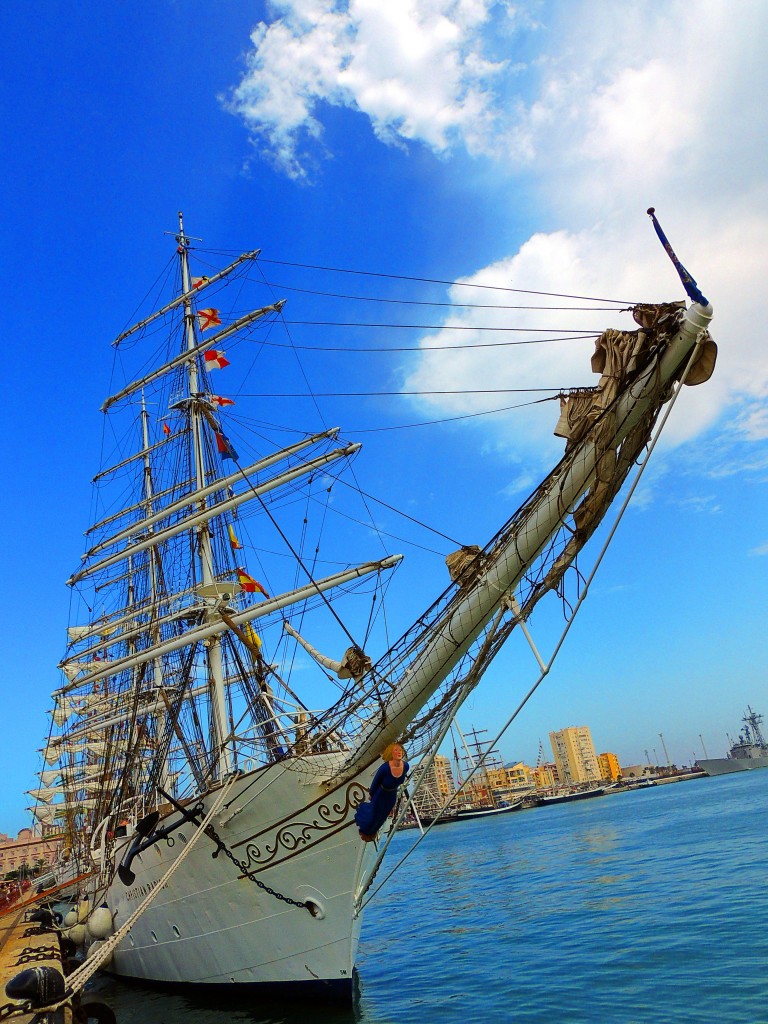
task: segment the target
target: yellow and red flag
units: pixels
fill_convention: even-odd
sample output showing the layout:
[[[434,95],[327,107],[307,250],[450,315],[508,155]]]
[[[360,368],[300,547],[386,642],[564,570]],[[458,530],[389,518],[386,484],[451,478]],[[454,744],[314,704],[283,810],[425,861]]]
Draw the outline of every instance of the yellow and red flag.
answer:
[[[238,581],[241,587],[244,592],[260,592],[265,598],[270,597],[266,590],[256,579],[251,576],[242,568],[238,567],[237,569]]]
[[[260,637],[255,631],[253,627],[250,623],[245,623],[242,628],[244,634],[247,642],[249,645],[258,649],[263,645]]]
[[[233,526],[229,524],[228,528],[230,544],[233,551],[243,548],[241,544],[236,537]]]

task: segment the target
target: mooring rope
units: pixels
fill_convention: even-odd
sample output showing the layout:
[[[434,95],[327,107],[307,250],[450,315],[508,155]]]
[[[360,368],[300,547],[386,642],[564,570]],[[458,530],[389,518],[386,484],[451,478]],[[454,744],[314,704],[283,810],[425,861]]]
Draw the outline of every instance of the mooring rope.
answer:
[[[130,930],[138,919],[149,907],[168,881],[178,869],[202,836],[215,815],[223,804],[238,776],[234,774],[220,791],[197,830],[186,845],[179,856],[121,927],[101,945],[95,953],[91,956],[66,979],[67,988],[64,999],[52,1006],[43,1008],[46,1012],[50,1012],[69,1002],[73,995],[81,990],[112,953],[115,947]]]

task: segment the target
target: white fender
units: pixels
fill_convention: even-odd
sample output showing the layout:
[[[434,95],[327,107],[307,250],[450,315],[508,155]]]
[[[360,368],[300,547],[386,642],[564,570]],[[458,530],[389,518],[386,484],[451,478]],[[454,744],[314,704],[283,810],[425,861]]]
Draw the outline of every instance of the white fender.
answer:
[[[78,946],[82,945],[86,937],[86,927],[82,924],[76,924],[63,934]]]
[[[87,922],[87,929],[92,938],[98,940],[102,940],[108,937],[113,931],[113,921],[112,914],[106,903],[93,911]]]

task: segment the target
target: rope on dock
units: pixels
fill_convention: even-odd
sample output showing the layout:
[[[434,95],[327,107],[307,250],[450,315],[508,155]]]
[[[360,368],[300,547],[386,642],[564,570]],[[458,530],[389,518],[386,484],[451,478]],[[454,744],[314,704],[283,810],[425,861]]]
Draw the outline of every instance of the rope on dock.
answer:
[[[115,947],[130,930],[141,915],[145,912],[197,843],[224,802],[237,778],[234,774],[223,787],[214,801],[202,822],[179,856],[121,927],[101,945],[95,953],[67,977],[65,998],[58,1003],[38,1010],[50,1013],[69,1002],[74,994],[80,991],[112,953]]]

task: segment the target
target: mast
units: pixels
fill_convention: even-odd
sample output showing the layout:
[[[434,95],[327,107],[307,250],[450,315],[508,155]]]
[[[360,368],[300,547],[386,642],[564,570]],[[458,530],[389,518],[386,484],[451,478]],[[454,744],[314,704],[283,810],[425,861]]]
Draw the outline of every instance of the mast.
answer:
[[[169,517],[173,510],[195,504],[196,511],[157,532],[82,569],[73,574],[67,582],[71,585],[114,564],[125,560],[129,553],[134,554],[157,545],[175,535],[189,531],[196,527],[200,532],[211,519],[235,508],[256,496],[260,496],[337,459],[354,455],[362,445],[358,443],[335,449],[314,459],[303,462],[258,486],[251,484],[251,488],[222,501],[208,505],[205,500],[207,496],[226,487],[229,479],[243,479],[244,470],[230,478],[221,478],[208,488],[202,488],[152,517],[146,524],[142,522],[141,527],[149,526]],[[135,524],[123,530],[117,537],[110,538],[101,546],[106,547],[129,538],[139,530]],[[190,400],[199,408],[202,400]]]
[[[497,755],[497,751],[491,751],[489,744],[489,749],[484,751],[478,736],[488,731],[486,730],[478,730],[473,726],[469,733],[472,738],[472,742],[468,743],[457,721],[454,721],[455,725],[467,755],[468,765],[471,775],[480,766],[481,775],[484,782],[487,794],[491,807],[496,808],[498,804],[487,772],[487,759],[492,753]]]
[[[182,295],[178,296],[158,310],[123,332],[112,343],[113,347],[117,347],[126,338],[147,326],[155,320],[179,306],[189,299],[189,294],[185,291]],[[226,277],[242,263],[247,260],[257,260],[261,250],[255,250],[243,254],[225,269],[210,277],[205,277],[199,280],[193,287],[194,293],[199,295],[204,289]]]
[[[221,636],[214,632],[204,647],[208,668],[212,716],[212,749],[219,750],[218,775],[223,778],[232,771],[232,755],[227,743],[226,693],[221,651]],[[188,405],[193,457],[193,469],[199,490],[204,489],[206,482],[202,435],[203,417],[201,410],[197,360],[191,357],[187,363],[189,392]],[[195,334],[194,312],[189,294],[191,287],[188,255],[189,241],[184,232],[181,210],[179,216],[179,233],[176,237],[181,267],[183,292],[186,297],[183,303],[187,353],[192,353],[198,346]],[[195,544],[202,584],[209,587],[214,581],[212,546],[208,525],[205,521],[196,532]],[[207,498],[200,499],[200,509],[204,512],[207,506]],[[206,618],[210,621],[213,617],[213,608],[206,610]]]
[[[148,551],[149,589],[149,631],[150,645],[157,646],[160,640],[159,589],[160,549],[153,545]],[[149,451],[149,414],[142,394],[142,440],[144,455],[144,475],[145,527],[150,537],[154,531],[154,525],[152,521],[153,507],[153,486],[151,462]],[[163,684],[163,659],[159,656],[152,661],[153,688],[156,693],[161,691]],[[165,715],[160,712],[156,717],[155,750],[158,755],[163,729]],[[160,770],[160,777],[163,787],[167,789],[168,779],[168,769],[165,760]]]
[[[748,704],[747,712],[743,718],[748,737],[751,729],[751,742],[757,745],[765,746],[766,744],[760,726],[763,720],[763,716],[756,713]]]
[[[340,428],[336,427],[311,436],[257,461],[215,481],[199,491],[185,494],[180,498],[166,505],[158,512],[147,516],[139,523],[130,524],[112,536],[99,542],[81,556],[81,560],[88,558],[141,530],[164,519],[209,495],[229,488],[235,483],[262,472],[276,463],[298,454],[304,449],[313,445],[320,439],[337,437]],[[89,528],[88,534],[116,519],[143,507],[145,503],[143,498],[138,504],[127,507]],[[177,490],[179,485],[175,485],[166,492],[152,495],[153,499],[165,496]],[[144,450],[150,451],[154,445]],[[128,460],[124,460],[121,465],[125,465]]]
[[[147,648],[106,663],[99,663],[102,667],[90,668],[86,674],[53,692],[58,696],[102,680],[106,677],[148,662],[160,654],[168,654],[231,630],[233,624],[239,626],[270,615],[275,612],[356,580],[364,576],[378,574],[397,565],[402,560],[402,555],[392,555],[380,560],[360,564],[327,577],[317,579],[296,589],[249,606],[244,610],[227,616],[227,620],[210,612],[205,616],[202,625],[190,627],[184,634],[161,641],[156,648]],[[234,593],[238,584],[225,582],[225,586]]]

